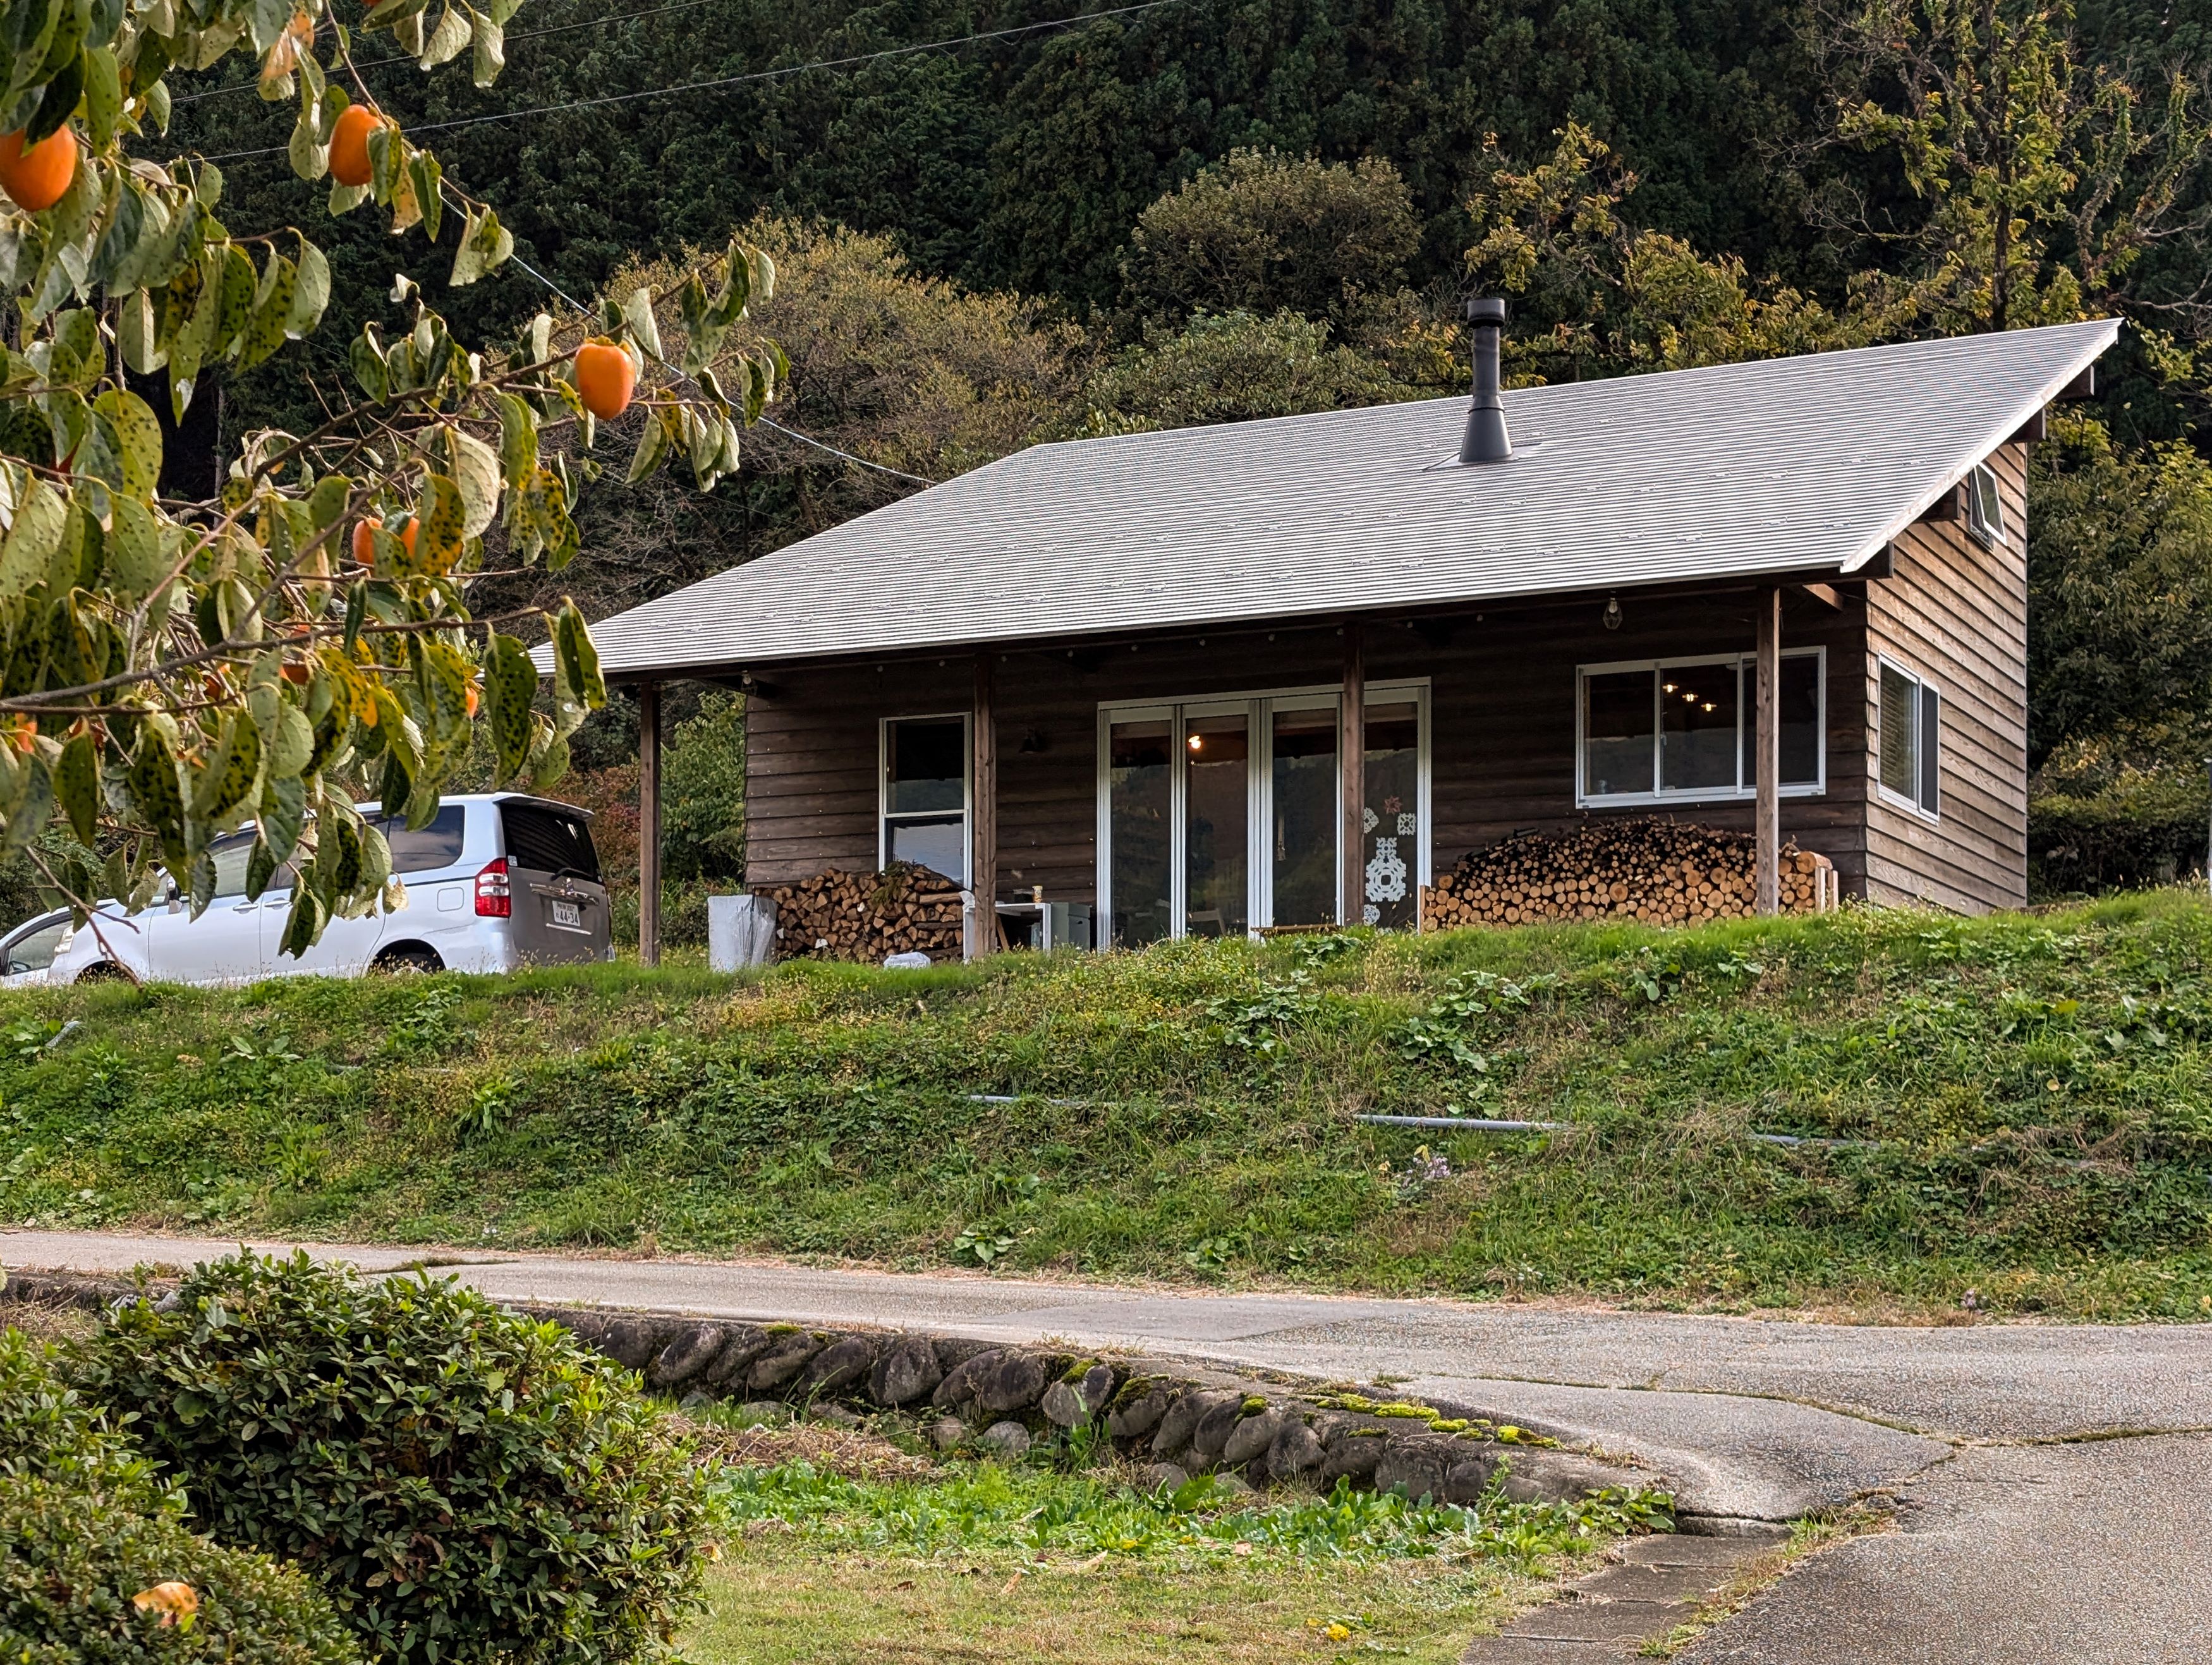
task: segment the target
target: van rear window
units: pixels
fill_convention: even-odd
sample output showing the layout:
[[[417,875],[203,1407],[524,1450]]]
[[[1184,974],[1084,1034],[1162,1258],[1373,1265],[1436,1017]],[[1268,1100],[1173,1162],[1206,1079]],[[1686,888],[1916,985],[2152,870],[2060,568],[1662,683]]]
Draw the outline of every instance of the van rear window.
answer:
[[[452,866],[460,860],[465,837],[465,807],[450,804],[441,808],[431,822],[418,830],[409,830],[404,817],[380,817],[376,823],[386,840],[391,851],[392,872],[402,875]]]
[[[500,805],[507,853],[512,863],[519,867],[558,874],[565,872],[596,883],[602,878],[587,821],[580,815],[538,804],[507,802]]]

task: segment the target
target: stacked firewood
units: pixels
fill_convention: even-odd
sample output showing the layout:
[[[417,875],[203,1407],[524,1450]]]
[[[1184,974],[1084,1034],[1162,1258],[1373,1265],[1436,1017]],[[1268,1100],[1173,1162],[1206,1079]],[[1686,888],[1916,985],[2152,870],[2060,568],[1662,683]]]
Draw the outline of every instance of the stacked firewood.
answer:
[[[1651,819],[1589,824],[1567,836],[1522,836],[1469,854],[1423,896],[1422,927],[1430,930],[1563,920],[1629,916],[1649,923],[1674,925],[1752,915],[1756,908],[1753,835]],[[1784,845],[1779,859],[1780,905],[1784,912],[1824,912],[1838,903],[1835,874],[1826,857],[1799,850],[1793,842]]]
[[[962,892],[955,881],[917,864],[896,862],[874,874],[852,874],[834,868],[793,884],[766,888],[762,893],[776,902],[776,949],[780,958],[808,957],[878,964],[894,952],[921,951],[935,960],[958,960],[963,952]]]

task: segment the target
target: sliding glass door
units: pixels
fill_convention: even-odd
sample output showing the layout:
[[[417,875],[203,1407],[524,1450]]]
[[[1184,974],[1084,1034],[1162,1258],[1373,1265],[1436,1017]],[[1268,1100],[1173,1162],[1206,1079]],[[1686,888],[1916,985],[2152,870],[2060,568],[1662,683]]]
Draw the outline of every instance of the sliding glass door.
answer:
[[[1176,771],[1174,753],[1176,715],[1171,708],[1162,712],[1133,711],[1109,724],[1107,753],[1106,818],[1113,831],[1107,848],[1102,851],[1101,874],[1111,902],[1101,915],[1111,919],[1113,940],[1130,947],[1139,946],[1175,935],[1173,904]]]
[[[1133,948],[1169,937],[1243,934],[1258,927],[1330,924],[1342,916],[1340,844],[1342,790],[1339,693],[1325,689],[1101,709],[1100,865],[1102,911],[1115,943]],[[1368,690],[1364,783],[1368,810],[1362,852],[1364,895],[1353,917],[1392,927],[1413,925],[1427,868],[1426,688],[1381,684]]]
[[[1243,704],[1232,709],[1185,708],[1183,758],[1186,783],[1182,860],[1184,934],[1214,936],[1246,933],[1251,926],[1251,713]]]

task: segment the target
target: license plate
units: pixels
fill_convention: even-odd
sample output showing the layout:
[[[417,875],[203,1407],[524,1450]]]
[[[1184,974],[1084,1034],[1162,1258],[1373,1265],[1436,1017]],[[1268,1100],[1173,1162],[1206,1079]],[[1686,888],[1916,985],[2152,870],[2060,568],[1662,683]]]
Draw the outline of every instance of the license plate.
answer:
[[[580,928],[580,908],[579,902],[556,899],[551,901],[551,921],[555,926],[573,928]]]

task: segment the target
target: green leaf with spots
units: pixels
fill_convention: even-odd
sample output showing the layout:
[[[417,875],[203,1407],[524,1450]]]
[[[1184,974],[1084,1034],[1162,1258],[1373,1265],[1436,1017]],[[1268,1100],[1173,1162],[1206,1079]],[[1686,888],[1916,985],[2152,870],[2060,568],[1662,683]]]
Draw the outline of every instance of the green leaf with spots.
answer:
[[[198,778],[192,807],[198,818],[218,828],[246,803],[258,775],[261,754],[260,732],[246,713],[234,713],[226,721],[215,754]]]
[[[208,359],[222,358],[242,334],[248,324],[259,280],[246,251],[234,244],[223,250],[218,307],[214,322],[212,337],[206,350]]]
[[[327,920],[327,911],[319,896],[305,884],[295,886],[291,910],[288,916],[279,947],[280,953],[299,959],[319,940]]]
[[[264,784],[259,808],[260,833],[280,865],[291,859],[304,829],[307,793],[304,782],[297,778],[280,778],[272,775]]]
[[[240,350],[239,368],[246,370],[270,357],[287,339],[296,293],[298,270],[293,261],[272,252]]]
[[[297,274],[291,313],[286,327],[289,337],[299,340],[315,331],[331,299],[331,273],[328,261],[321,250],[301,236],[296,266]]]
[[[112,526],[104,542],[105,581],[126,605],[133,605],[148,595],[167,577],[172,561],[166,549],[161,526],[147,507],[134,497],[115,497],[112,502]]]
[[[100,797],[98,748],[88,732],[71,735],[64,744],[52,775],[55,796],[79,842],[88,848],[92,848],[97,830]]]
[[[157,489],[162,457],[162,444],[159,420],[150,407],[135,393],[112,387],[100,392],[93,408],[112,423],[119,446],[124,490],[133,497],[150,499]]]
[[[22,595],[46,579],[52,556],[62,534],[66,519],[66,505],[59,495],[42,480],[33,477],[16,507],[12,524],[0,546],[0,597]]]
[[[538,682],[538,673],[520,639],[495,633],[489,642],[483,670],[484,716],[497,761],[496,785],[503,786],[514,778],[527,762],[532,737],[532,708]]]
[[[527,483],[538,461],[538,418],[529,405],[518,396],[502,392],[496,396],[501,422],[500,465],[503,479],[508,487],[520,491]]]
[[[452,571],[465,550],[467,511],[459,486],[446,474],[428,474],[417,511],[419,532],[415,559],[421,571],[442,574]]]
[[[553,632],[556,665],[556,690],[562,701],[596,710],[605,703],[605,689],[596,652],[582,614],[572,600],[565,600],[555,617]]]
[[[176,760],[169,739],[161,728],[149,721],[141,726],[137,747],[125,775],[126,788],[142,818],[152,828],[161,844],[164,858],[173,869],[183,865],[185,855],[185,809]]]

